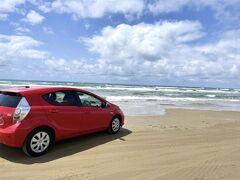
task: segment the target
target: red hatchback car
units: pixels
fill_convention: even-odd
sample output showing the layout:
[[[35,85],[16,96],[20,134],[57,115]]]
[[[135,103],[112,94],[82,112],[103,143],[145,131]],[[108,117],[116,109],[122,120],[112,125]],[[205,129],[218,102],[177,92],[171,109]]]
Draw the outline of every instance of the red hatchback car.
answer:
[[[118,132],[124,123],[124,115],[119,107],[92,93],[81,89],[62,87],[25,87],[23,88],[17,88],[1,90],[0,93],[0,144],[4,144],[13,147],[22,147],[26,154],[35,157],[45,154],[53,144],[54,142],[72,137],[99,131],[108,130],[109,133],[114,134]]]

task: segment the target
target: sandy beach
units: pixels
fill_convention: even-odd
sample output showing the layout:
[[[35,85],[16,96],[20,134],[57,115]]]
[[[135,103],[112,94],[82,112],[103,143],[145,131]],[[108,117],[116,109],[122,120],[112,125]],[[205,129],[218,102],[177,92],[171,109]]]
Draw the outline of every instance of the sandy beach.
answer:
[[[239,179],[240,175],[240,112],[220,112],[197,110],[168,109],[165,115],[161,116],[150,116],[126,117],[126,124],[120,133],[116,135],[109,135],[104,132],[102,132],[57,143],[53,149],[46,155],[42,157],[34,158],[26,157],[24,153],[19,149],[13,149],[0,145],[0,179],[16,180],[21,179],[37,179],[41,180],[56,179],[66,180],[79,179],[141,179],[198,180],[215,180],[226,179],[228,180]]]

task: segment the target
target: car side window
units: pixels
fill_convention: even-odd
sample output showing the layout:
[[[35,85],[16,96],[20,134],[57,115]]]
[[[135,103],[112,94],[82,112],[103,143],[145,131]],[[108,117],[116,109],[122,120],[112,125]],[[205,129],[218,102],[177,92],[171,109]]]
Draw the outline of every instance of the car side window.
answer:
[[[78,105],[78,100],[75,96],[71,91],[59,91],[55,92],[52,92],[47,94],[43,96],[43,99],[47,101],[49,103],[53,105],[60,106],[74,106]]]
[[[77,94],[81,102],[81,105],[84,106],[97,107],[101,107],[102,103],[102,101],[95,97],[91,95],[85,93],[79,92],[77,92]]]

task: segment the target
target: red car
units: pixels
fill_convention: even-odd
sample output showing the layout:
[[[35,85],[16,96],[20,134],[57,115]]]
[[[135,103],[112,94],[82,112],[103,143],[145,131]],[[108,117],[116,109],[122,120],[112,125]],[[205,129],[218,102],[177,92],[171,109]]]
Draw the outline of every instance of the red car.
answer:
[[[108,130],[109,133],[114,134],[118,132],[124,124],[124,115],[119,107],[92,93],[81,89],[62,87],[26,87],[22,88],[17,88],[2,90],[0,92],[0,144],[4,144],[13,147],[22,147],[25,153],[34,157],[42,155],[46,153],[55,141],[61,140],[81,135],[99,131]]]

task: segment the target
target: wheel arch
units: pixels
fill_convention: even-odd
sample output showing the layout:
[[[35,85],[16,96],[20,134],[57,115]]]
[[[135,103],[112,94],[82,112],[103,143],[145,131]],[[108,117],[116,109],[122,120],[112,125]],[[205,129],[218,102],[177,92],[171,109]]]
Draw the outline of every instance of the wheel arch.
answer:
[[[112,119],[116,117],[120,119],[121,127],[123,124],[123,117],[119,114],[115,114]]]
[[[42,126],[38,126],[34,128],[30,131],[25,139],[26,140],[29,135],[33,132],[39,129],[48,129],[51,133],[53,137],[54,142],[56,139],[56,132],[54,128],[50,126],[46,125],[40,125]]]

